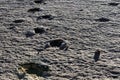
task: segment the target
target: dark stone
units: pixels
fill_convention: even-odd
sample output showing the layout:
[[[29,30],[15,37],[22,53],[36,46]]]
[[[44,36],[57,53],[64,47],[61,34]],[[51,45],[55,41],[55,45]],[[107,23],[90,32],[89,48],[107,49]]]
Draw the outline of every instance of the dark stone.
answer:
[[[28,31],[25,33],[26,37],[31,37],[35,35],[35,33],[31,31]]]
[[[37,4],[45,3],[45,0],[35,0],[33,1]]]
[[[62,50],[67,50],[68,48],[67,44],[64,40],[60,39],[57,39],[48,41],[47,42],[46,46],[45,44],[45,49],[51,47],[58,47]]]
[[[45,32],[45,29],[43,28],[36,27],[38,28],[34,28],[35,33],[37,33],[41,34]]]
[[[17,19],[19,20],[15,20],[12,22],[17,23],[21,23],[25,21],[22,19]]]
[[[103,18],[95,19],[95,21],[100,22],[106,22],[110,21],[110,19],[102,17]]]
[[[42,19],[46,19],[50,20],[54,19],[54,16],[50,15],[42,15],[44,16],[39,16],[37,19],[37,20]]]
[[[100,55],[100,50],[96,50],[94,56],[94,60],[96,63],[99,59]]]
[[[38,8],[32,8],[27,11],[33,13],[38,12],[43,10],[39,8]]]
[[[118,6],[119,4],[120,3],[116,3],[112,2],[107,4],[110,6]]]
[[[68,45],[64,42],[62,43],[61,44],[59,48],[62,50],[64,49],[65,50],[69,49],[67,48],[69,47],[65,45]]]
[[[50,42],[50,46],[55,47],[60,47],[61,45],[64,41],[61,39],[57,39],[55,40],[51,40]]]

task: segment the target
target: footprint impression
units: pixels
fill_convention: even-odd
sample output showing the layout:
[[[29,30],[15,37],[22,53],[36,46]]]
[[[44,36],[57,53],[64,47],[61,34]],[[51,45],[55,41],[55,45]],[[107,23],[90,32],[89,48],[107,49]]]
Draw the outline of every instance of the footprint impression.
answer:
[[[38,77],[40,76],[41,77],[47,76],[48,72],[49,70],[50,72],[50,69],[48,65],[44,63],[39,63],[41,64],[37,63],[29,62],[31,63],[28,63],[20,64],[20,66],[18,70],[18,72],[23,74],[22,77],[21,76],[19,73],[18,76],[19,78],[24,78],[25,76],[25,74],[30,74],[31,76],[34,75]]]

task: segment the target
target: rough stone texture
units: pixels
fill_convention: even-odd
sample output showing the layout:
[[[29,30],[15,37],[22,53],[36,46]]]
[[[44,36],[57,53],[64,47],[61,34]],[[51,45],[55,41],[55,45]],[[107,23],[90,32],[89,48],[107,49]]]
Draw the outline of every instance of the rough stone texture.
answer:
[[[35,3],[34,0],[0,0],[0,80],[118,80],[120,79],[120,22],[120,4],[114,4],[110,5],[109,2],[116,3],[120,3],[120,0],[47,0],[42,4]],[[25,73],[24,78],[20,79],[17,74],[19,73],[18,70],[20,64],[27,62],[32,62],[30,61],[40,63],[41,61],[45,63],[50,66],[51,71],[49,76],[41,76],[41,77]],[[69,46],[68,50],[64,51],[57,48],[52,48],[41,50],[44,46],[46,41],[53,39],[57,39],[55,38],[60,38],[67,41]],[[36,34],[30,37],[25,36],[26,31],[31,31],[35,28],[41,26],[49,29],[43,34]],[[102,50],[99,61],[95,62],[93,58],[94,52],[98,49]],[[51,19],[41,19],[37,20],[38,16],[51,15],[55,17]],[[28,10],[32,8],[39,8],[43,11],[37,11],[33,13],[29,13]],[[101,18],[105,18],[110,21],[98,21],[95,20]],[[14,23],[14,20],[24,19],[21,23]]]

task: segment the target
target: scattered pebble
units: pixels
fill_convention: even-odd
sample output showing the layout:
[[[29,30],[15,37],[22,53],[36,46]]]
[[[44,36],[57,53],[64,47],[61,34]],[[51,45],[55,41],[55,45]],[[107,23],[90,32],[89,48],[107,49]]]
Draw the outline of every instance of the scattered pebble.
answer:
[[[110,6],[118,6],[119,4],[120,3],[116,3],[112,2],[107,4]]]
[[[21,23],[25,21],[26,20],[20,19],[12,21],[15,23]]]
[[[32,31],[28,31],[25,33],[26,37],[31,37],[35,35],[36,34]]]
[[[95,51],[94,57],[94,61],[97,62],[99,60],[100,54],[100,50],[99,49]]]
[[[100,22],[106,22],[110,21],[110,19],[102,17],[98,19],[95,19],[95,21]]]
[[[37,4],[45,3],[45,0],[35,0],[33,1]]]
[[[51,47],[59,47],[59,49],[63,50],[67,50],[68,48],[67,44],[64,40],[60,39],[57,39],[48,41],[47,42],[45,46],[45,49]]]
[[[50,15],[42,15],[44,16],[40,16],[36,19],[38,20],[42,19],[46,19],[50,20],[54,19],[54,16]]]
[[[38,8],[32,8],[27,11],[33,13],[38,12],[43,10],[39,8]]]
[[[45,29],[41,27],[42,28],[38,27],[36,28],[34,28],[35,33],[39,33],[40,34],[44,33],[46,30]]]

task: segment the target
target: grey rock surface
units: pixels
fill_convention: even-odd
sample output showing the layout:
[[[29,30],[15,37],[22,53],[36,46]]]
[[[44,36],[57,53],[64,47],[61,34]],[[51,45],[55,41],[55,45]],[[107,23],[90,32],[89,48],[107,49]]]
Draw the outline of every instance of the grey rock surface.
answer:
[[[120,13],[120,9],[119,0],[47,0],[43,0],[35,2],[34,0],[0,0],[0,80],[120,80]],[[21,67],[20,69],[20,64],[27,63],[31,62],[40,64],[42,62],[48,65],[51,70],[45,73],[50,73],[42,76],[38,76],[34,74],[27,73],[28,67]],[[60,38],[67,41],[68,47],[66,51],[60,49],[56,47],[51,47],[44,50],[40,50],[45,47],[45,42],[55,38]],[[42,34],[34,34],[34,28],[41,26],[47,30]],[[101,49],[101,54],[99,59],[96,63],[93,58],[94,53],[97,49]],[[43,17],[43,15],[50,15],[53,17]],[[31,37],[26,37],[26,33],[28,31],[27,35]],[[35,8],[41,9],[36,11]],[[33,64],[32,68],[36,68]],[[34,9],[33,12],[30,10]],[[39,16],[41,18],[38,20]]]

